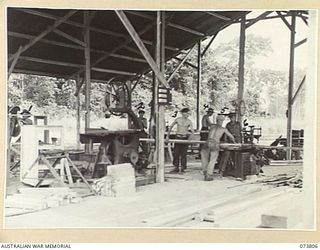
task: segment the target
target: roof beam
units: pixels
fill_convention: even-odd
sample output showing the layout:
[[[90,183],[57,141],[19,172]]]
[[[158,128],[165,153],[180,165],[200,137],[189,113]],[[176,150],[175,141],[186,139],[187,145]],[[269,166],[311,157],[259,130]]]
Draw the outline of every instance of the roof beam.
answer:
[[[66,75],[60,75],[60,74],[44,72],[32,70],[15,69],[14,69],[13,73],[22,74],[29,74],[43,76],[51,77],[64,78],[69,77]]]
[[[263,20],[273,19],[280,18],[280,17],[277,13],[276,15],[268,16],[262,19]],[[252,19],[246,19],[246,23],[248,23],[255,20],[255,18],[250,18]],[[287,15],[282,15],[283,17],[287,17],[291,15],[289,15],[285,14]],[[240,22],[239,20],[238,22]]]
[[[90,26],[89,28],[91,32],[92,31],[110,36],[118,37],[120,38],[127,39],[128,37],[129,36],[119,33],[98,28],[97,28]],[[53,15],[37,11],[33,10],[19,9],[19,11],[25,12],[29,14],[35,15],[50,19],[54,20],[58,20],[60,18],[57,16]],[[84,28],[84,24],[73,21],[67,20],[63,22],[63,23],[75,26],[80,28]],[[165,48],[172,51],[176,51],[179,49],[170,46],[166,46]],[[152,45],[152,41],[151,41],[143,39],[142,40],[145,44]]]
[[[308,18],[309,17],[303,16],[302,14],[298,15],[296,15],[302,19],[304,23],[308,26],[308,20],[307,22]]]
[[[50,19],[55,20],[56,20],[60,17],[51,14],[45,13],[39,11],[27,9],[17,9],[20,11],[33,15],[39,16]],[[122,34],[114,32],[101,29],[92,27],[90,27],[90,30],[108,35],[124,38],[126,38],[126,36]],[[81,28],[81,29],[84,28],[84,24],[79,22],[68,20],[67,20],[63,22],[66,24],[67,24]]]
[[[40,39],[39,42],[48,44],[58,46],[75,49],[79,50],[83,50],[84,48],[81,46],[67,43],[61,42],[45,39]],[[134,61],[144,63],[146,63],[145,59],[141,58],[134,57],[122,55],[114,53],[111,53],[110,56],[112,57],[119,58],[125,60]],[[36,37],[31,35],[13,32],[10,32],[9,30],[8,34],[9,36],[14,37],[28,39],[33,39]],[[104,54],[109,52],[107,51],[101,50],[92,48],[90,51],[95,53]]]
[[[85,43],[82,41],[60,30],[56,29],[54,30],[53,31],[53,32],[67,39],[80,45],[84,47],[85,47]]]
[[[225,16],[217,13],[218,12],[215,12],[203,11],[207,14],[223,20],[225,21],[229,21],[232,19],[230,18]]]
[[[246,15],[251,12],[249,11],[244,11],[244,12],[239,15],[240,16],[235,17],[228,21],[226,21],[221,27],[218,23],[218,25],[214,25],[211,29],[207,31],[208,34],[215,33],[219,31],[236,22],[243,16],[247,16]],[[211,20],[209,19],[199,24],[197,27],[202,27],[203,25],[207,25]]]
[[[142,55],[140,51],[140,50],[135,49],[128,46],[124,46],[125,49],[136,54],[141,56]]]
[[[185,61],[184,63],[189,66],[195,69],[199,68],[195,65],[189,62]],[[173,59],[175,59],[179,61],[182,61],[184,59],[181,59],[176,56],[177,57],[173,57]]]
[[[263,19],[273,12],[274,11],[267,11],[263,13],[254,19],[247,23],[246,24],[246,28],[248,28],[259,21]]]
[[[168,22],[167,25],[174,28],[190,33],[199,36],[205,36],[205,34],[204,33],[181,25],[170,22]],[[157,19],[156,18],[152,16],[139,12],[133,11],[124,11],[130,14],[142,17],[153,21]]]
[[[21,56],[19,57],[21,60],[25,60],[35,62],[49,64],[61,66],[65,66],[70,67],[81,68],[85,66],[81,64],[79,64],[71,63],[59,61],[46,59],[32,57],[26,56]]]
[[[92,67],[91,69],[94,71],[108,73],[121,75],[132,76],[136,76],[136,73],[123,71],[108,69],[100,68]]]
[[[165,46],[165,49],[173,51],[177,51],[180,49],[170,46]],[[144,40],[146,39],[141,39],[141,41],[145,44],[153,46],[153,42],[152,41]]]
[[[51,26],[49,26],[35,38],[22,47],[20,54],[21,54],[27,50],[44,37],[55,29],[66,20],[71,17],[71,16],[77,12],[77,10],[71,10],[64,16],[56,20],[54,24]],[[12,55],[9,59],[9,63],[14,57],[14,55]],[[19,51],[15,52],[18,53],[18,52]]]
[[[14,69],[14,72],[12,73],[21,74],[29,74],[41,76],[54,77],[58,78],[62,78],[66,80],[66,82],[69,77],[68,75],[63,75],[55,73],[50,73],[38,71],[32,70]],[[103,83],[107,83],[107,81],[105,80],[95,79],[91,79],[93,83],[94,82]]]
[[[147,61],[154,72],[156,76],[159,80],[165,87],[169,87],[164,75],[160,70],[156,63],[153,59],[141,40],[138,33],[136,31],[123,11],[119,10],[115,10],[116,13],[123,24],[128,31],[134,41]]]
[[[184,31],[198,36],[205,36],[205,33],[189,28],[184,26],[172,23],[171,24],[169,21],[168,26]]]
[[[103,61],[104,61],[114,53],[128,45],[128,44],[132,42],[132,38],[130,37],[128,37],[124,42],[115,48],[111,51],[106,53],[94,62],[91,64],[91,68],[92,67]],[[138,33],[139,35],[143,34],[151,29],[154,25],[154,23],[152,23],[148,25],[142,30]],[[70,79],[75,77],[77,75],[83,72],[85,70],[81,69],[69,77]]]

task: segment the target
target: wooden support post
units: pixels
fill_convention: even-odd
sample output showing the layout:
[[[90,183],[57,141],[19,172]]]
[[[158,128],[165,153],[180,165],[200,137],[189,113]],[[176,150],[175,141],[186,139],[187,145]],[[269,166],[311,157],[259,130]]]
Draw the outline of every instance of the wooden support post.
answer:
[[[76,114],[76,130],[77,146],[78,151],[80,148],[80,116],[81,107],[80,98],[80,93],[78,93],[76,97],[76,109],[77,107]],[[80,77],[79,75],[77,77],[76,84],[77,90],[78,88],[80,92]]]
[[[89,21],[90,15],[89,11],[85,11],[84,14],[84,26],[85,24],[84,31],[84,40],[86,45],[85,48],[85,81],[86,85],[85,104],[86,111],[85,116],[85,132],[89,127],[90,129],[90,99],[91,79],[91,74],[90,53],[90,36]],[[86,152],[90,151],[89,150],[88,146],[86,144]]]
[[[246,18],[244,15],[241,19],[240,26],[240,36],[239,55],[239,63],[238,82],[238,86],[237,107],[237,119],[242,125],[242,118],[241,109],[240,107],[243,100],[244,88],[244,74],[245,54],[245,41],[246,37],[245,33],[246,25]]]
[[[293,93],[294,73],[294,61],[295,39],[296,19],[296,12],[292,11],[291,14],[291,30],[290,47],[290,51],[289,72],[289,78],[288,95],[288,99],[287,120],[287,145],[288,147],[292,147],[292,97]],[[288,148],[287,153],[287,160],[291,159],[292,150]]]
[[[129,106],[127,107],[131,109],[132,107],[132,102],[131,98],[132,92],[132,82],[130,81],[128,81],[124,84],[126,84],[128,92],[128,96],[129,100],[128,99]],[[132,120],[130,116],[128,114],[128,128],[129,130],[132,126]]]
[[[164,144],[165,124],[164,105],[159,105],[158,100],[158,94],[159,80],[157,77],[155,80],[156,91],[157,95],[155,97],[157,106],[155,107],[156,115],[156,143],[157,161],[156,182],[160,183],[164,183],[164,165],[165,161],[164,156]],[[162,74],[164,72],[165,54],[165,19],[164,12],[160,11],[157,11],[157,18],[156,31],[157,29],[156,38],[156,63]]]
[[[198,43],[198,50],[197,59],[198,63],[197,72],[197,83],[196,100],[196,129],[199,130],[200,128],[200,98],[201,92],[200,94],[201,79],[202,75],[201,74],[202,69],[201,58],[201,39]]]

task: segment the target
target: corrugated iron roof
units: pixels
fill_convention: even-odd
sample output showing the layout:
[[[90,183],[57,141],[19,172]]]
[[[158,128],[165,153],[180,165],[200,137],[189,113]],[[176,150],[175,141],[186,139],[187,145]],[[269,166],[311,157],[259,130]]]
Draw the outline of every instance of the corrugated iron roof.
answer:
[[[93,15],[90,26],[91,66],[102,70],[91,70],[92,79],[104,81],[116,76],[123,81],[150,70],[150,68],[114,11],[110,10],[91,10]],[[31,73],[42,75],[68,78],[83,69],[85,64],[83,43],[84,17],[84,10],[79,10],[55,29],[27,50],[21,54],[13,72],[20,73]],[[165,11],[167,23],[165,38],[166,48],[165,53],[167,60],[177,55],[182,51],[189,48],[199,41],[211,36],[220,30],[231,24],[247,13],[242,11]],[[8,8],[7,12],[8,22],[8,58],[18,51],[20,46],[23,46],[43,32],[57,20],[67,14],[71,10],[69,9]],[[140,36],[149,52],[153,55],[155,34],[156,11],[137,11],[127,10],[125,13],[138,33],[142,32]],[[94,63],[103,56],[107,58],[98,63]]]

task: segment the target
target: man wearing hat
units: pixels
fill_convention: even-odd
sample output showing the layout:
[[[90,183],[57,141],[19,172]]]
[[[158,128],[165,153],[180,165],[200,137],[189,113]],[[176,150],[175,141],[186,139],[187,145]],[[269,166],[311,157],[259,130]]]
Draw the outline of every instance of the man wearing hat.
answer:
[[[211,125],[214,124],[210,119],[210,118],[213,114],[214,110],[212,108],[208,108],[207,113],[202,117],[202,121],[201,123],[202,125],[200,133],[200,140],[202,141],[206,141],[208,137],[208,132],[210,128]]]
[[[236,113],[234,112],[230,113],[229,114],[230,121],[226,126],[226,127],[229,131],[234,137],[236,142],[239,143],[241,143],[242,139],[241,132],[241,126],[240,122],[236,121]]]
[[[138,115],[139,123],[140,121],[142,127],[145,129],[147,128],[147,124],[148,122],[146,118],[144,116],[145,112],[144,110],[140,110],[138,111],[139,117]]]
[[[222,127],[223,121],[224,123],[225,117],[222,115],[218,115],[217,118],[217,124],[213,124],[210,129],[209,132],[207,142],[203,147],[201,151],[201,155],[202,169],[204,176],[204,180],[207,181],[212,181],[213,179],[213,175],[214,167],[218,157],[219,153],[220,145],[219,146],[221,137],[225,134],[232,142],[236,142],[233,136],[227,129]]]
[[[191,135],[195,134],[194,133],[193,128],[192,121],[188,118],[190,110],[189,108],[184,108],[180,110],[181,116],[181,117],[176,118],[170,126],[168,130],[167,136],[167,140],[169,140],[170,133],[172,129],[177,124],[176,139],[182,140],[186,140],[190,138],[189,129],[191,130]],[[173,171],[171,171],[172,173],[179,172],[180,168],[183,173],[187,166],[187,154],[188,144],[177,143],[176,142],[174,146],[173,159],[174,157],[173,162],[174,167],[175,167]]]
[[[22,109],[24,110],[20,113],[22,116],[21,123],[24,125],[33,125],[33,121],[30,119],[31,115],[30,111],[29,111],[25,109]]]
[[[227,123],[226,127],[229,132],[234,136],[236,144],[237,143],[241,143],[242,141],[241,129],[241,125],[240,122],[236,121],[236,113],[234,112],[232,112],[228,114],[228,116],[230,120],[231,121]],[[227,164],[228,160],[231,154],[233,158],[234,156],[234,152],[227,151],[223,151],[221,155],[221,158],[219,164],[219,169],[222,176],[225,171],[227,166]],[[224,140],[227,141],[228,143],[228,140]]]

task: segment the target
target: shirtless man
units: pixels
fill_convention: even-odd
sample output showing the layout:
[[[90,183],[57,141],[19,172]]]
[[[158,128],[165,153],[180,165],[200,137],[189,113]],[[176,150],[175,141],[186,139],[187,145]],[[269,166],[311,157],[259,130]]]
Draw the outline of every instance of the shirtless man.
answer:
[[[190,135],[188,131],[190,128],[191,132],[191,136],[192,135],[194,134],[193,127],[192,123],[190,119],[188,119],[189,113],[189,108],[183,108],[180,112],[182,116],[175,119],[168,129],[167,138],[167,142],[169,139],[170,133],[172,129],[176,124],[177,126],[176,139],[185,140],[190,138]],[[181,168],[181,173],[182,171],[183,173],[186,168],[187,164],[187,154],[188,144],[177,143],[176,142],[174,146],[173,159],[173,164],[175,168],[170,172],[174,173],[179,172],[180,166]],[[180,164],[181,161],[181,166]]]
[[[207,111],[207,115],[206,113],[202,118],[202,123],[201,121],[202,126],[200,132],[200,140],[202,141],[206,141],[208,138],[208,132],[211,126],[211,125],[215,124],[210,120],[210,118],[213,114],[214,110],[211,108],[210,107]],[[203,144],[200,144],[199,151],[200,151],[199,153],[200,155],[198,156],[201,156],[201,153],[200,153],[203,146]]]
[[[217,124],[213,124],[209,132],[207,143],[202,149],[201,152],[202,170],[204,174],[204,180],[207,181],[212,181],[213,179],[213,172],[215,164],[219,154],[219,148],[220,140],[224,133],[225,135],[231,139],[232,142],[235,143],[235,140],[233,136],[227,129],[222,127],[223,122],[225,118],[224,117],[223,115],[218,115],[217,118]],[[209,160],[210,157],[210,162]]]

